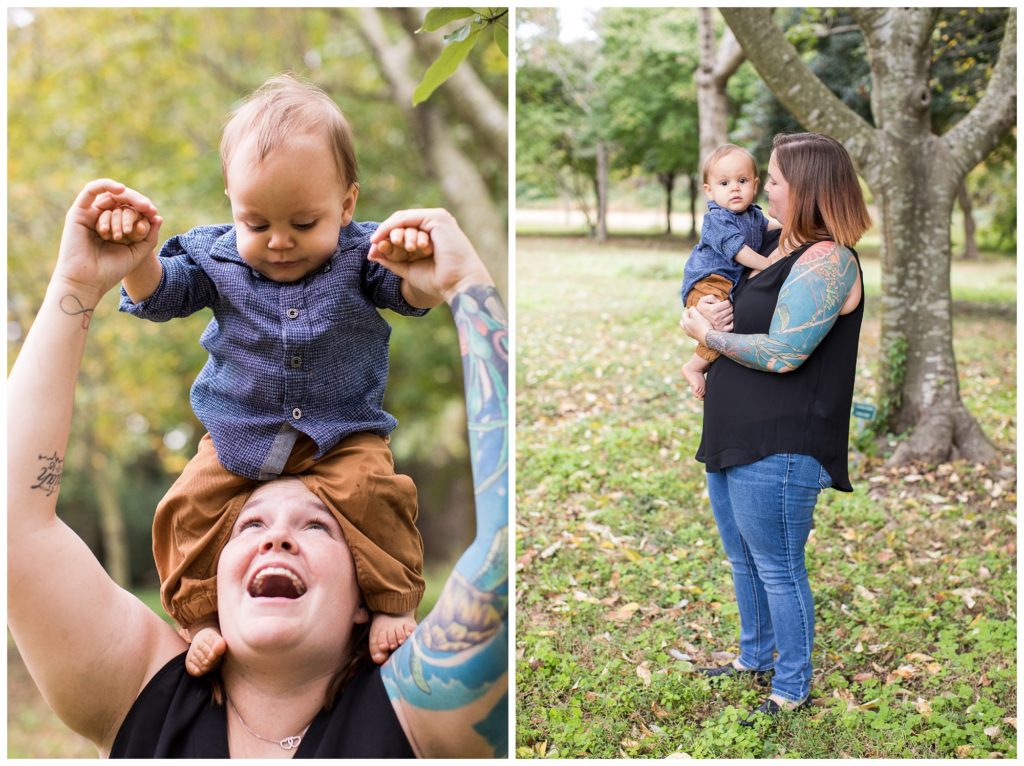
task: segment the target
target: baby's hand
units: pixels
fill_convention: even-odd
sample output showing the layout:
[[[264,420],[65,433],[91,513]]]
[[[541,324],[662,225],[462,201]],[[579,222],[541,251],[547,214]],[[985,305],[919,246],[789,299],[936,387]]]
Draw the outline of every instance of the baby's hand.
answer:
[[[417,228],[410,227],[392,229],[387,239],[376,244],[376,250],[387,259],[394,262],[402,262],[413,261],[431,257],[433,253],[433,245],[428,233]]]
[[[147,218],[130,206],[123,205],[111,210],[104,210],[99,216],[96,227],[97,234],[106,241],[121,242],[125,244],[134,244],[142,241],[148,236],[150,229],[150,224]]]

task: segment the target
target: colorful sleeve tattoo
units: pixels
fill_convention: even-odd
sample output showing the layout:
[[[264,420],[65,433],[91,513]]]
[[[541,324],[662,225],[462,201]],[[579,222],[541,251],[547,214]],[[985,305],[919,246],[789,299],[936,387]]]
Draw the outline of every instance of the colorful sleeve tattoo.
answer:
[[[381,671],[390,697],[431,711],[453,711],[497,690],[495,685],[506,684],[506,690],[487,715],[473,723],[474,730],[493,746],[495,757],[507,754],[508,594],[508,321],[502,301],[493,287],[475,286],[457,296],[452,305],[462,353],[470,446],[476,505],[476,538],[458,562],[434,608],[418,627],[411,639],[400,647]]]
[[[768,334],[740,334],[708,331],[705,345],[748,367],[771,372],[785,372],[797,369],[810,355],[833,326],[845,301],[856,282],[859,272],[856,260],[850,251],[834,243],[824,243],[810,247],[795,264],[780,291]]]

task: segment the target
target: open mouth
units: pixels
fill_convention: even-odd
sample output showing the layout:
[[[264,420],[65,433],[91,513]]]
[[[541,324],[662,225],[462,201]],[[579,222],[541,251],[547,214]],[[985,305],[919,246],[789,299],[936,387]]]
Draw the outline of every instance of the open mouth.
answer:
[[[250,582],[247,590],[249,595],[254,598],[284,598],[295,599],[301,597],[307,590],[306,586],[296,574],[287,568],[275,566],[269,566],[257,572]]]

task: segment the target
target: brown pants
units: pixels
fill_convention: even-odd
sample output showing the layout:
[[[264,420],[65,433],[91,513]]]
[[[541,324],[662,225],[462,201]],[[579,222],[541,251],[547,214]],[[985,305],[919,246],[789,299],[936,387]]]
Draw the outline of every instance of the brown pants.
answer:
[[[712,274],[694,284],[686,298],[685,303],[686,308],[694,307],[701,298],[706,295],[712,295],[717,297],[721,300],[728,300],[733,284],[729,279],[716,274]],[[699,344],[695,353],[709,363],[714,361],[719,357],[720,353],[709,348],[703,344]]]
[[[368,610],[398,614],[415,609],[424,591],[422,540],[415,524],[418,512],[416,486],[408,476],[396,474],[387,439],[372,433],[357,433],[346,438],[319,460],[313,460],[318,446],[306,435],[300,434],[282,474],[295,474],[325,504],[338,521],[354,560],[358,583]],[[202,439],[197,453],[157,507],[153,525],[153,552],[161,582],[161,601],[167,613],[185,627],[217,612],[216,564],[241,508],[260,483],[231,473],[220,464],[208,433]]]

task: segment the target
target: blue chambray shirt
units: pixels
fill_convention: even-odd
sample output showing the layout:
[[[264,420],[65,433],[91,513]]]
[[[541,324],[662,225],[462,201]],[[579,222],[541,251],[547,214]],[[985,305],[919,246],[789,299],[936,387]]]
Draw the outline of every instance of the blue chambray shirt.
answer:
[[[752,204],[743,213],[736,213],[721,207],[713,202],[708,202],[708,210],[703,219],[700,240],[693,250],[685,265],[681,297],[684,304],[687,296],[695,283],[713,274],[718,274],[730,280],[735,286],[746,268],[735,260],[735,256],[744,244],[759,252],[768,223],[759,206]]]
[[[340,231],[338,250],[322,267],[297,282],[274,282],[250,268],[238,253],[234,225],[201,226],[167,241],[160,253],[163,275],[156,291],[148,299],[134,304],[122,287],[120,310],[153,321],[165,321],[211,307],[214,315],[199,341],[210,356],[191,389],[191,404],[196,415],[209,431],[221,463],[235,474],[254,479],[267,478],[266,465],[284,465],[271,451],[289,450],[296,434],[291,429],[303,432],[317,442],[319,458],[346,436],[360,431],[388,435],[398,423],[382,406],[388,371],[388,345],[391,329],[376,308],[389,308],[403,315],[422,316],[427,310],[412,308],[401,295],[401,279],[367,258],[370,237],[378,224],[353,222]]]

